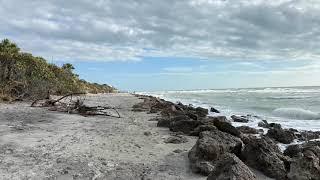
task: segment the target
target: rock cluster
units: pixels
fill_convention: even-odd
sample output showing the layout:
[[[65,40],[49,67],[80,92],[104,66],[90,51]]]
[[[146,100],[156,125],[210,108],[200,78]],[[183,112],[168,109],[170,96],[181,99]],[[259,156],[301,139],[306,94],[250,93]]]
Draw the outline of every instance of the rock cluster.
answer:
[[[246,165],[236,156],[234,154],[226,153],[217,161],[216,165],[213,170],[208,176],[208,180],[224,180],[228,179],[237,180],[254,180],[257,178],[256,177]]]
[[[265,135],[258,130],[247,126],[235,127],[223,116],[211,117],[207,116],[209,110],[198,107],[196,108],[190,105],[184,105],[180,103],[175,104],[164,100],[149,96],[139,96],[145,101],[132,107],[134,111],[146,111],[149,113],[158,113],[162,116],[153,120],[158,120],[157,127],[168,127],[172,132],[181,133],[187,135],[198,136],[199,138],[188,154],[192,171],[198,173],[208,176],[208,180],[223,180],[227,179],[252,180],[257,178],[249,167],[256,169],[260,171],[267,176],[279,180],[303,180],[305,179],[320,180],[320,142],[309,142],[299,145],[289,145],[283,154],[276,143],[290,144],[294,139],[307,140],[315,139],[319,138],[320,132],[300,132],[294,129],[283,129],[280,124],[273,123],[269,123],[265,120],[259,123],[259,127],[268,128],[268,133]],[[167,143],[184,143],[183,135],[175,137],[171,137],[166,140]],[[248,117],[240,116],[234,116],[231,118],[235,121],[244,123],[249,121]]]
[[[245,123],[249,122],[249,118],[246,116],[240,116],[232,115],[231,118],[232,118],[234,122],[241,122]]]
[[[201,173],[207,175],[210,173],[205,170],[209,168],[203,166],[202,164],[206,163],[210,166],[213,166],[216,160],[220,158],[222,154],[229,153],[234,153],[239,155],[241,153],[242,143],[241,139],[224,132],[217,130],[212,131],[205,131],[200,133],[198,141],[190,151],[188,156],[190,160],[191,164],[192,170],[197,173]]]

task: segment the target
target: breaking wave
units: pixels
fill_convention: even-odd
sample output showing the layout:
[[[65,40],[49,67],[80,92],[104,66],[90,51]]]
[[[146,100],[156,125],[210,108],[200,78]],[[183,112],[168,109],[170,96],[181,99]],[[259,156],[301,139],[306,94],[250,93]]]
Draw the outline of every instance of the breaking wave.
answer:
[[[273,111],[273,115],[281,117],[289,118],[293,119],[306,120],[316,120],[320,119],[320,114],[318,113],[303,109],[299,108],[278,108]]]

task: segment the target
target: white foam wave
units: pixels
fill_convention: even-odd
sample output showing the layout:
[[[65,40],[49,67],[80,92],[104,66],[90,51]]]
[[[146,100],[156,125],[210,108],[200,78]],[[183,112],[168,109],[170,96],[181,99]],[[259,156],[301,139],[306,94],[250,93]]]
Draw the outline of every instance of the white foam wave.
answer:
[[[303,120],[315,120],[320,119],[320,114],[318,113],[303,109],[299,108],[278,108],[273,111],[273,114],[276,116],[289,118]]]
[[[194,93],[198,94],[205,93],[320,93],[319,87],[316,87],[312,88],[249,88],[229,89],[207,89],[191,90],[187,90],[167,91],[162,91],[152,92],[152,94],[185,94]],[[147,92],[140,92],[144,94]]]

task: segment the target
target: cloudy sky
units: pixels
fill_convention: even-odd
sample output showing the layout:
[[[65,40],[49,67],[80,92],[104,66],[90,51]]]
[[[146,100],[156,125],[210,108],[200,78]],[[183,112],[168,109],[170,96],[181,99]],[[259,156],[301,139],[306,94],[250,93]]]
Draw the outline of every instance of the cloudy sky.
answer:
[[[243,87],[277,86],[320,85],[320,0],[314,0],[138,0],[49,0],[0,0],[0,38],[8,38],[16,42],[23,50],[45,58],[49,61],[59,64],[70,62],[74,64],[81,78],[102,83],[110,83],[123,90],[144,90],[189,89]]]

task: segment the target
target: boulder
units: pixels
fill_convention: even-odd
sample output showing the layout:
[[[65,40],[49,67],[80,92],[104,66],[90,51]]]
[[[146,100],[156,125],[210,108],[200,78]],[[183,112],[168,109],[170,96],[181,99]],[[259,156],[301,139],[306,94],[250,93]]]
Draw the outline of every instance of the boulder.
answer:
[[[233,154],[227,153],[220,157],[213,170],[208,177],[207,180],[254,180],[257,178],[256,177],[246,165],[236,156]]]
[[[238,130],[233,126],[231,124],[227,119],[225,116],[216,116],[212,117],[208,116],[209,117],[203,118],[200,121],[204,124],[208,125],[212,125],[216,126],[219,130],[230,134],[235,136],[240,137],[240,131]]]
[[[257,124],[259,125],[257,126],[265,128],[269,128],[269,125],[267,121],[265,120],[263,120]]]
[[[276,127],[278,128],[273,128],[269,129],[266,135],[271,138],[272,138],[277,141],[281,143],[288,144],[292,143],[293,141],[296,137],[294,132],[286,129],[282,129],[280,126],[280,128]]]
[[[240,157],[245,163],[251,167],[260,171],[266,175],[272,178],[281,179],[286,179],[287,171],[289,167],[289,158],[283,156],[279,148],[275,142],[271,139],[267,137],[263,136],[262,138],[258,138],[253,136],[249,136],[242,140],[245,144],[244,148]]]
[[[200,133],[204,131],[213,131],[218,129],[213,125],[209,125],[211,124],[207,125],[201,125],[194,129],[194,131],[189,135],[195,136],[199,136]]]
[[[169,129],[171,122],[173,122],[185,120],[193,120],[191,119],[187,116],[183,114],[181,115],[174,116],[170,118],[168,117],[158,118],[157,128],[158,127],[168,127]]]
[[[237,128],[241,133],[248,134],[259,134],[260,131],[257,129],[247,126],[239,126],[241,127],[237,127]]]
[[[213,125],[215,121],[229,122],[230,123],[226,117],[227,116],[209,116],[202,118],[199,120],[205,124],[209,124]]]
[[[259,128],[260,127],[267,128],[281,128],[281,125],[276,123],[269,123],[265,120],[262,120],[262,121],[258,123]]]
[[[231,117],[234,122],[240,122],[245,123],[249,122],[249,120],[247,116],[240,116],[232,115]]]
[[[179,115],[171,117],[170,119],[172,122],[174,121],[178,122],[176,121],[189,120],[194,120],[192,119],[188,116],[184,114],[180,115]]]
[[[210,110],[210,112],[216,113],[220,113],[220,111],[213,107],[211,107]]]
[[[318,131],[315,132],[311,131],[303,131],[296,133],[296,137],[297,136],[299,140],[303,141],[307,141],[315,139],[319,139],[320,137],[320,132]]]
[[[200,125],[202,125],[203,124],[199,121],[191,120],[182,120],[178,121],[172,121],[170,124],[170,130],[174,132],[183,132],[184,134],[188,134],[192,133],[195,129],[196,128]]]
[[[171,120],[166,118],[160,118],[162,119],[158,119],[157,127],[170,127]]]
[[[153,134],[149,131],[147,131],[143,133],[145,134],[143,135],[147,136],[151,136]]]
[[[190,118],[194,120],[198,120],[198,115],[194,113],[190,112],[187,112],[186,115]]]
[[[231,123],[224,121],[218,120],[214,120],[216,121],[213,121],[214,126],[216,126],[219,130],[230,134],[235,136],[240,137],[240,133],[241,134],[239,130],[233,126],[232,127]]]
[[[161,110],[161,113],[160,113],[162,117],[168,118],[172,118],[178,116],[186,116],[185,113],[185,112],[175,109],[177,108],[173,105],[170,106],[165,108]]]
[[[294,145],[290,145],[285,149],[284,154],[286,156],[288,156],[292,158],[296,156],[301,152],[302,146],[298,144]]]
[[[214,169],[214,165],[213,165],[214,163],[213,162],[203,161],[199,161],[195,162],[195,163],[192,168],[193,172],[203,174],[201,175],[206,175],[206,176],[210,174]],[[195,166],[196,168],[196,169],[194,168]],[[201,171],[198,171],[199,170]]]
[[[150,96],[139,96],[138,95],[139,99],[143,99],[144,101],[134,105],[132,108],[133,111],[139,111],[137,112],[143,111],[147,111],[150,113],[156,113],[164,110],[165,109],[171,109],[172,105],[173,107],[174,105],[172,102],[166,101],[165,100]]]
[[[207,164],[209,166],[213,166],[214,162],[221,156],[226,153],[233,153],[239,155],[241,152],[242,145],[242,141],[238,138],[227,133],[217,130],[212,131],[204,131],[199,134],[199,138],[197,142],[189,152],[188,156],[191,164],[191,168],[193,172],[208,175],[206,168],[203,167],[203,164]]]
[[[280,124],[276,123],[269,123],[269,128],[281,129],[282,128]]]
[[[199,107],[198,107],[195,109],[198,116],[200,117],[204,117],[208,115],[208,109]]]
[[[154,97],[150,99],[147,103],[150,107],[150,111],[148,112],[153,113],[155,113],[160,112],[165,109],[168,108],[173,108],[171,107],[175,105],[171,102],[156,98],[155,99]]]
[[[290,170],[288,174],[288,178],[291,180],[319,180],[320,178],[320,142],[315,141],[313,142],[308,142],[299,147],[301,148],[300,149],[298,153],[296,153],[294,157],[290,166]]]

